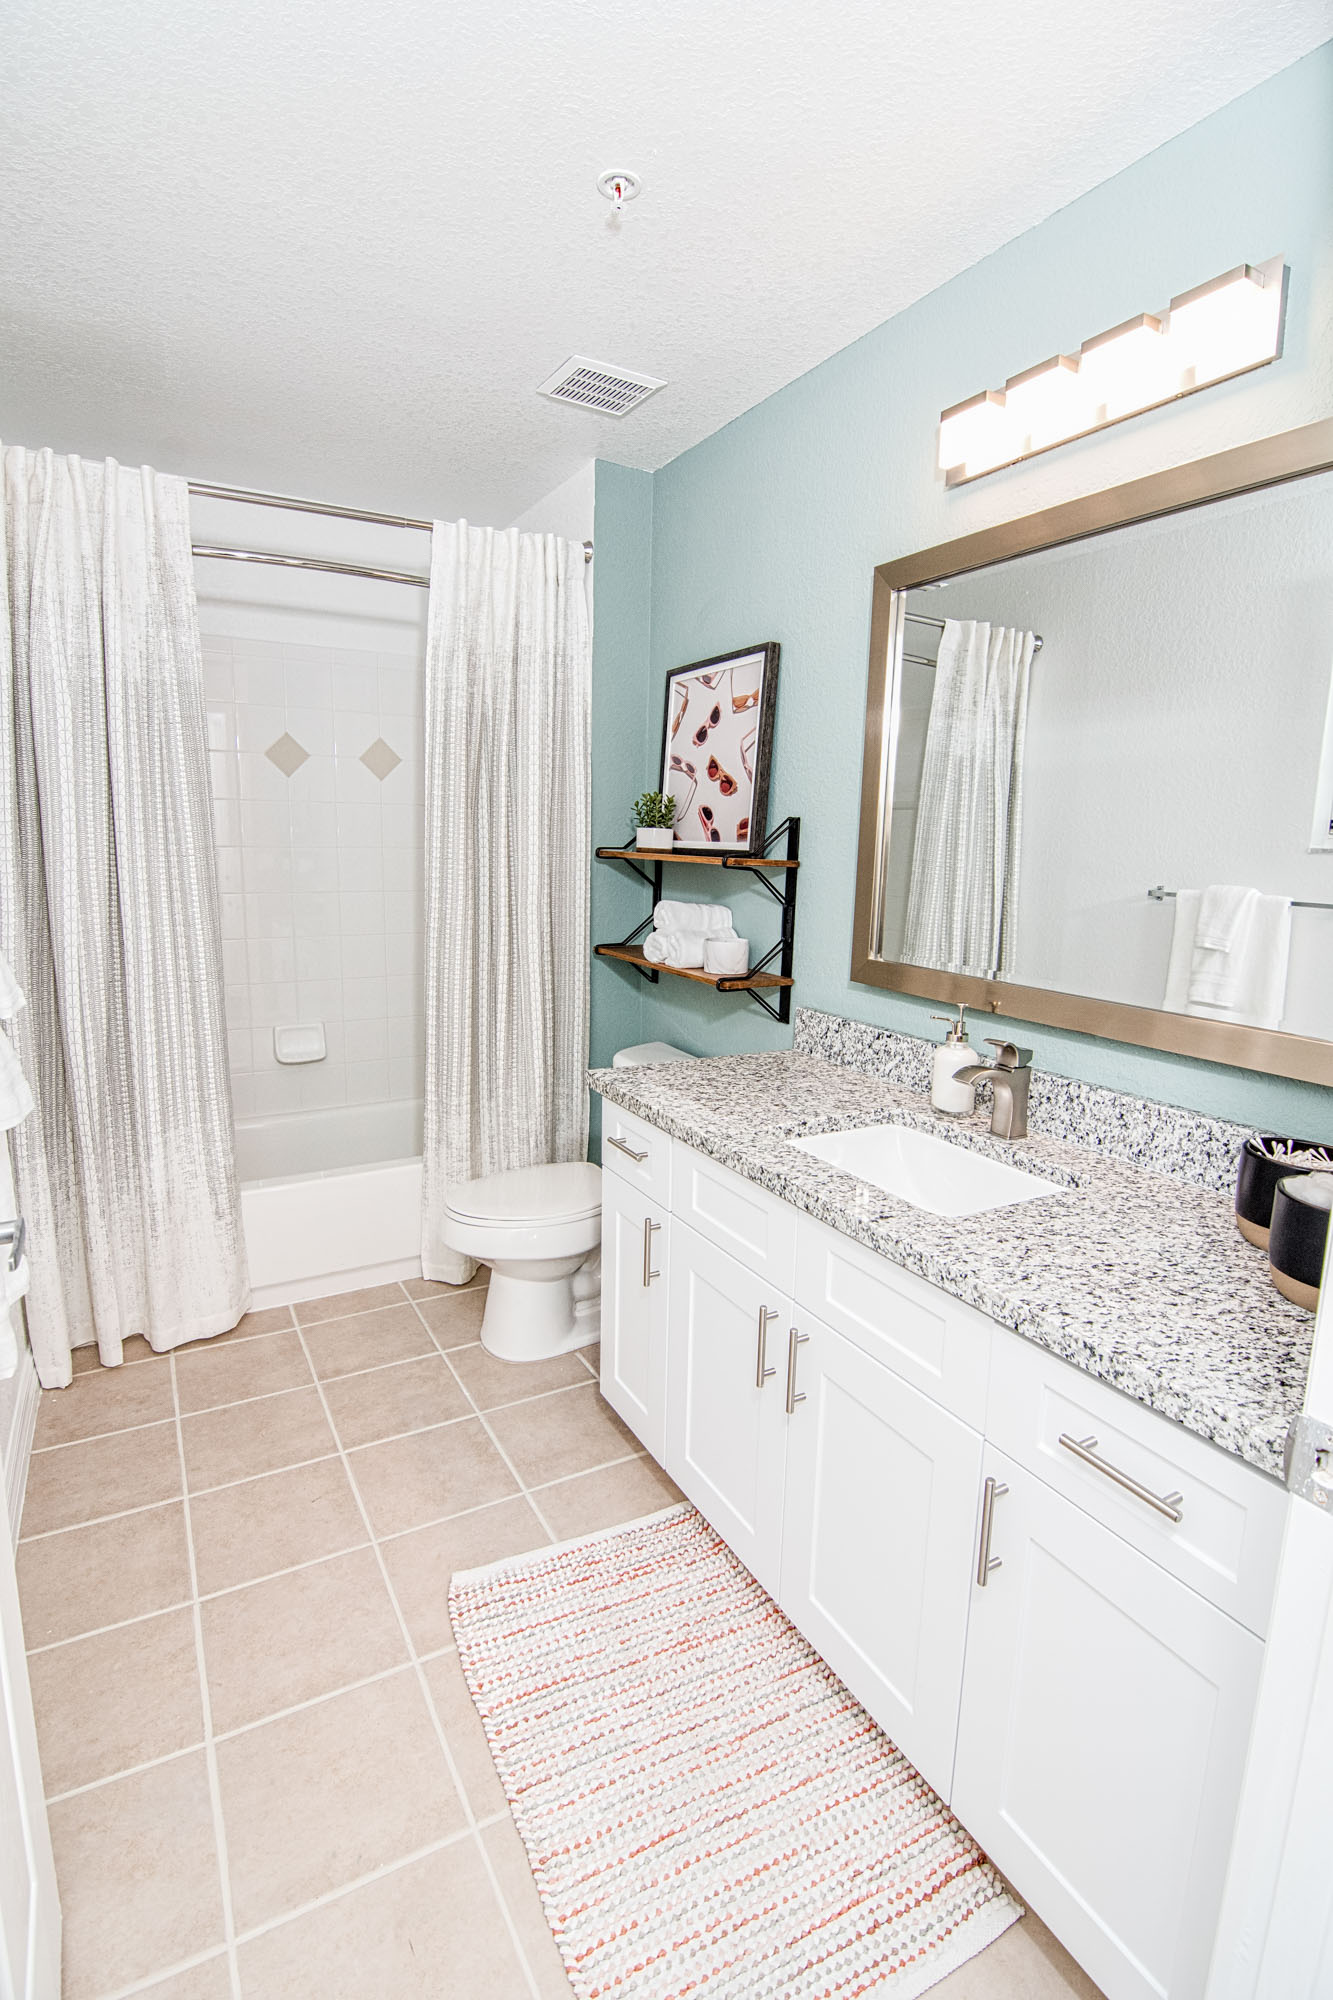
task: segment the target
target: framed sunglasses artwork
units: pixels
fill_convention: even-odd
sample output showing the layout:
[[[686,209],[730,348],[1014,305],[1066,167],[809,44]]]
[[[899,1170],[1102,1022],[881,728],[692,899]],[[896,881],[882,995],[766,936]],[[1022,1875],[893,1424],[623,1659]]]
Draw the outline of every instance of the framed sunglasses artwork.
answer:
[[[768,786],[780,647],[770,642],[674,669],[667,674],[660,790],[675,797],[675,842],[678,847],[756,854],[762,851],[766,830]]]

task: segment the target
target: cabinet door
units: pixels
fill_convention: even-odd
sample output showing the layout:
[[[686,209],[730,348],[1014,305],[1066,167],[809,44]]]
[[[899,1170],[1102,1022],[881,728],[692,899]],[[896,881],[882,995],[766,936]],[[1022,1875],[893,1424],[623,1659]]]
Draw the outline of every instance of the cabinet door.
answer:
[[[797,1402],[789,1424],[780,1602],[787,1613],[926,1779],[947,1797],[952,1772],[970,1593],[982,1447],[980,1436],[841,1335],[798,1310],[795,1323],[806,1340],[796,1353]]]
[[[785,1341],[790,1319],[790,1301],[727,1254],[675,1219],[673,1227],[671,1284],[669,1297],[667,1471],[767,1590],[776,1597],[779,1586],[786,1420],[784,1410]]]
[[[1007,1489],[994,1500],[989,1553],[999,1564],[973,1592],[952,1805],[957,1815],[1112,2000],[1197,2000],[1204,1990],[1262,1653],[1254,1635],[989,1445],[982,1472]]]
[[[609,1175],[603,1177],[601,1390],[610,1405],[660,1462],[665,1458],[666,1414],[666,1365],[669,1217],[636,1187]]]

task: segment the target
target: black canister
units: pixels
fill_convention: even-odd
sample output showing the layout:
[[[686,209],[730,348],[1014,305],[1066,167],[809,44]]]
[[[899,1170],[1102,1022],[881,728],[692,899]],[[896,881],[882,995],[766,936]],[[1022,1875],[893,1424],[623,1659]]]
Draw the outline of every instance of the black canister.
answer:
[[[1333,1150],[1320,1144],[1269,1135],[1257,1135],[1247,1140],[1240,1153],[1235,1198],[1236,1224],[1245,1239],[1261,1249],[1267,1249],[1276,1189],[1283,1178],[1320,1171],[1319,1162],[1333,1172]],[[1292,1153],[1309,1156],[1307,1160],[1299,1163],[1291,1158]]]
[[[1312,1312],[1317,1309],[1333,1198],[1333,1175],[1317,1172],[1287,1176],[1279,1183],[1274,1199],[1269,1244],[1270,1274],[1276,1287],[1288,1299]]]

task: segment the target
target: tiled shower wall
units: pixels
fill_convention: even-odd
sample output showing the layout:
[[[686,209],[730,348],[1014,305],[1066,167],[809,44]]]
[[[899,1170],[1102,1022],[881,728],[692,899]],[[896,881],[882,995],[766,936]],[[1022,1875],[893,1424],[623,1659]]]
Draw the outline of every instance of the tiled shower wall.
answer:
[[[420,1097],[423,1083],[422,916],[423,811],[422,671],[402,655],[204,635],[203,649],[222,919],[229,1052],[236,1116],[241,1119],[318,1108]],[[297,1066],[279,1065],[274,1054],[274,1025],[324,1023],[327,1059]]]

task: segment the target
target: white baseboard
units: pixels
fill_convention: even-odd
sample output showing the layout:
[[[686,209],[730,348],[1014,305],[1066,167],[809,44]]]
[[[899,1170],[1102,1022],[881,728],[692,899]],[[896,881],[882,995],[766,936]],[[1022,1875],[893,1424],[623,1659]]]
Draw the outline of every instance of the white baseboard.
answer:
[[[17,1544],[40,1395],[40,1388],[32,1355],[25,1342],[22,1348],[15,1380],[15,1395],[9,1435],[3,1446],[3,1463],[6,1505],[12,1540]]]

